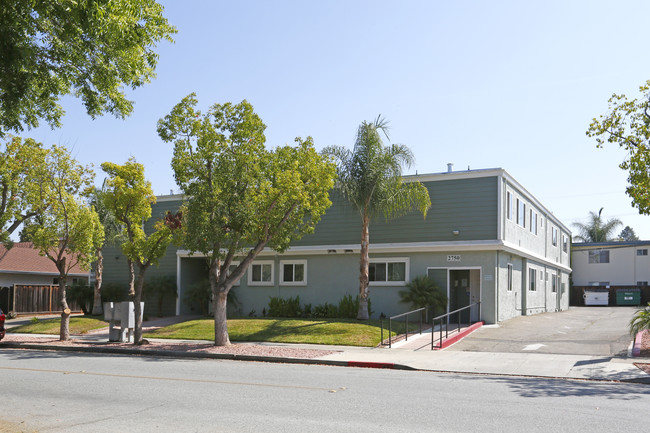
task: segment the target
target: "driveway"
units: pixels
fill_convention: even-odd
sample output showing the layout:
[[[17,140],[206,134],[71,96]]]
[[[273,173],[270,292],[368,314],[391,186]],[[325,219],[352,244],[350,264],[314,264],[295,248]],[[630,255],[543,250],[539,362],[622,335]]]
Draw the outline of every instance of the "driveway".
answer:
[[[496,326],[484,326],[446,350],[484,352],[566,354],[600,356],[625,356],[632,338],[629,333],[628,325],[637,308],[631,307],[571,307],[566,311],[517,317],[503,322]]]

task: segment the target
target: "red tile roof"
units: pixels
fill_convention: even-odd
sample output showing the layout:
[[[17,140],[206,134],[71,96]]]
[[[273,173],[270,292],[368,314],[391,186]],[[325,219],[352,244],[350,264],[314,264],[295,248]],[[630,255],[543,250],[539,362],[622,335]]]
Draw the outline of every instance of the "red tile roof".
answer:
[[[24,242],[20,243],[15,243],[13,247],[8,250],[0,243],[0,272],[5,273],[9,272],[32,273],[42,273],[58,275],[59,273],[54,264],[49,258],[40,255],[38,250],[33,248],[32,242]],[[70,270],[69,275],[87,275],[88,271],[83,269],[77,264]]]

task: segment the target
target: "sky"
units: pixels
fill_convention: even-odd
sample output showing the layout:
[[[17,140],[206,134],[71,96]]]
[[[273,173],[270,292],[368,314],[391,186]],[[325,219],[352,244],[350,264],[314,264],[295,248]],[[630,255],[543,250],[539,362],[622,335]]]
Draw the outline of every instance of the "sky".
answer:
[[[627,173],[618,167],[627,154],[615,145],[601,149],[585,134],[591,119],[607,112],[607,101],[614,92],[637,98],[639,86],[650,78],[650,58],[647,54],[647,31],[650,2],[644,1],[440,1],[327,0],[322,2],[269,0],[252,1],[161,0],[170,23],[178,28],[175,43],[161,42],[156,49],[160,56],[155,81],[127,94],[135,102],[134,113],[124,121],[107,115],[93,120],[85,112],[80,101],[68,96],[61,101],[66,112],[61,129],[42,127],[19,134],[45,143],[65,145],[82,164],[95,164],[98,186],[104,177],[99,164],[105,161],[122,163],[132,156],[142,164],[156,194],[178,192],[170,165],[173,145],[161,141],[156,132],[156,122],[187,94],[195,92],[204,111],[214,103],[249,101],[267,126],[267,145],[271,147],[292,143],[295,137],[313,136],[317,149],[333,144],[352,148],[358,124],[381,115],[390,122],[390,141],[410,146],[417,162],[403,174],[445,172],[449,162],[457,170],[503,167],[566,225],[587,221],[588,213],[603,208],[604,219],[617,218],[634,229],[641,239],[650,239],[650,216],[640,216],[625,193]]]

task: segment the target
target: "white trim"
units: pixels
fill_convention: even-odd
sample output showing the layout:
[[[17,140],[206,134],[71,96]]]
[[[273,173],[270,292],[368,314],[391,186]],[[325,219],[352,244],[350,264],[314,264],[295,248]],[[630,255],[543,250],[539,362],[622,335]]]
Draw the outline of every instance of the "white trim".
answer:
[[[497,239],[502,241],[504,238],[505,226],[505,222],[507,219],[507,191],[505,191],[505,186],[503,180],[503,178],[500,174],[497,179],[497,185],[498,189],[497,194]],[[504,201],[506,204],[506,212],[503,211],[504,205]],[[504,200],[504,192],[506,192],[506,196]]]
[[[410,257],[378,257],[376,258],[370,258],[369,263],[405,263],[405,268],[404,281],[369,281],[369,286],[405,286],[410,280]]]
[[[177,292],[178,290],[176,301],[176,316],[180,315],[181,299],[183,294],[181,293],[182,289],[181,282],[181,256],[177,254],[177,259],[176,268],[177,276],[176,280],[177,286]]]
[[[279,265],[279,284],[282,286],[307,286],[307,268],[308,270],[307,260],[280,260]],[[284,281],[284,265],[290,265],[288,264],[294,265],[298,264],[302,264],[304,268],[303,281]],[[295,265],[294,267],[294,278],[295,276]]]
[[[275,262],[271,260],[261,260],[259,261],[255,261],[250,264],[247,270],[248,276],[248,286],[275,286],[274,277],[275,273],[274,272],[274,266]],[[253,278],[253,265],[271,265],[271,281],[253,281],[252,276]]]
[[[57,272],[51,272],[29,271],[24,271],[4,270],[0,270],[0,274],[12,274],[27,275],[50,276],[58,277],[60,274]],[[86,273],[68,273],[67,276],[86,277],[90,278],[90,272]]]

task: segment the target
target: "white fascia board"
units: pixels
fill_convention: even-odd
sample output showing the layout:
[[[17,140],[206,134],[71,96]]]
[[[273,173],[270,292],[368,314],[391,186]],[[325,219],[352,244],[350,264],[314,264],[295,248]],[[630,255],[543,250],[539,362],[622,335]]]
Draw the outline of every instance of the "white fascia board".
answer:
[[[412,182],[417,181],[422,182],[441,181],[453,179],[466,179],[499,176],[506,172],[501,168],[491,168],[487,169],[482,169],[459,171],[445,172],[426,174],[411,175],[403,176],[402,178],[404,182]]]
[[[570,267],[558,262],[554,262],[542,256],[522,250],[521,248],[514,244],[508,242],[504,242],[501,250],[505,252],[517,255],[537,262],[548,266],[560,269],[568,273],[572,273],[572,269]]]
[[[49,276],[58,277],[60,274],[57,272],[48,272],[26,271],[2,270],[0,270],[0,274],[11,274],[30,275]],[[88,277],[91,273],[71,273],[67,274],[68,277],[72,276],[77,277]]]
[[[162,195],[156,196],[157,203],[158,202],[178,201],[180,200],[181,201],[185,198],[185,194],[173,194],[169,195]]]
[[[566,232],[570,237],[572,233],[571,230],[564,225],[560,220],[555,217],[553,213],[549,210],[533,195],[507,172],[503,169],[503,176],[507,183],[511,185],[516,188],[530,200],[536,207],[544,212],[546,218],[552,220],[555,224]]]

